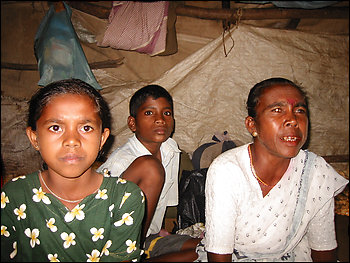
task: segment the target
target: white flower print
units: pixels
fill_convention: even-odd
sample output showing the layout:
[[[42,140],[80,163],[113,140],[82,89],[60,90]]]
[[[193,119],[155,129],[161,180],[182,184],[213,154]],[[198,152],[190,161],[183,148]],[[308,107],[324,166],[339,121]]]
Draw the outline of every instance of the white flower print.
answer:
[[[94,227],[90,229],[91,234],[93,234],[92,239],[95,243],[98,239],[102,239],[104,238],[103,234],[104,232],[104,228],[101,228],[98,230]]]
[[[125,184],[127,181],[125,179],[119,178],[117,180],[117,185],[118,183]]]
[[[77,220],[83,220],[85,218],[85,214],[82,210],[85,206],[85,204],[82,204],[80,207],[78,203],[78,205],[71,210],[73,211],[70,211],[66,214],[64,218],[66,222],[71,222],[76,216]]]
[[[107,168],[105,168],[102,170],[104,177],[110,177],[110,173]]]
[[[107,193],[106,195],[107,189],[103,189],[102,192],[99,188],[98,192],[95,197],[97,199],[102,199],[104,200],[108,198],[108,197]]]
[[[114,205],[113,203],[110,207],[109,205],[110,216],[113,217],[113,213],[112,210],[114,209]]]
[[[41,200],[46,204],[51,204],[51,203],[50,199],[46,196],[46,194],[42,189],[40,186],[39,190],[35,188],[33,188],[33,190],[34,194],[32,199],[36,202],[40,202]]]
[[[9,203],[9,199],[8,196],[6,196],[5,192],[2,192],[1,195],[1,208],[5,208],[7,203]]]
[[[133,218],[130,216],[135,212],[133,211],[130,213],[124,213],[121,220],[119,220],[113,224],[117,227],[118,227],[125,223],[127,225],[132,225],[133,223]]]
[[[55,221],[55,220],[54,218],[50,218],[48,221],[46,218],[46,223],[47,221],[46,225],[52,232],[56,232],[57,230],[57,226],[54,225]]]
[[[136,241],[131,241],[130,239],[126,241],[126,245],[128,246],[127,251],[127,253],[132,253],[135,249],[136,251]]]
[[[38,238],[39,234],[40,234],[38,229],[36,229],[36,228],[31,231],[28,227],[24,232],[26,236],[30,238],[30,244],[32,248],[34,248],[36,243],[38,245],[40,244],[40,240]]]
[[[27,205],[23,204],[19,207],[19,210],[18,208],[14,209],[14,212],[17,216],[17,220],[25,219],[26,217],[26,212],[25,214],[26,206]]]
[[[65,232],[64,232],[60,234],[61,238],[65,241],[63,244],[64,248],[66,248],[66,249],[70,247],[70,245],[74,245],[76,244],[75,237],[76,237],[74,233],[70,233],[69,235]]]
[[[122,206],[129,197],[131,194],[132,193],[129,193],[125,192],[119,207],[120,209]]]
[[[7,227],[3,225],[1,225],[1,235],[5,235],[3,236],[8,237],[10,236],[10,234],[7,230]]]
[[[141,191],[140,194],[141,192],[142,199],[142,203],[144,203],[145,199],[144,193]]]
[[[54,255],[50,254],[48,254],[48,258],[50,261],[51,262],[60,262],[58,258],[58,254],[56,252]]]
[[[11,252],[10,257],[12,260],[17,254],[17,244],[16,240],[13,244],[13,248],[14,250],[15,251]]]
[[[99,262],[100,258],[99,255],[100,257],[100,252],[98,250],[94,249],[91,254],[90,256],[90,254],[86,254],[88,258],[87,262]]]
[[[17,181],[19,179],[24,179],[27,177],[24,175],[20,176],[18,176],[12,179],[12,181]]]
[[[110,248],[112,244],[112,241],[110,240],[108,240],[103,248],[101,252],[101,258],[104,253],[107,257],[109,255],[109,251],[108,248]]]

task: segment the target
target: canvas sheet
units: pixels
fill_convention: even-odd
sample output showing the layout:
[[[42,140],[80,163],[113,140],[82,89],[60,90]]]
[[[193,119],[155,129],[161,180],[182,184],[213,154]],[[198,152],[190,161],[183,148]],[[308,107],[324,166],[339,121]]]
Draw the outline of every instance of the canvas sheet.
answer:
[[[210,141],[215,132],[228,131],[231,139],[244,143],[249,142],[251,138],[244,125],[244,120],[247,114],[245,104],[250,88],[259,81],[272,77],[285,77],[301,85],[308,94],[310,107],[310,120],[311,124],[309,149],[321,155],[344,154],[348,153],[349,147],[349,52],[349,36],[343,36],[324,34],[314,34],[276,29],[268,29],[241,25],[237,28],[232,30],[231,37],[227,34],[225,40],[226,50],[234,45],[227,57],[225,57],[222,37],[217,38],[166,72],[158,79],[152,82],[163,86],[172,94],[174,101],[174,112],[176,123],[173,137],[178,143],[181,149],[191,153],[200,145]],[[128,102],[133,92],[145,83],[136,83],[132,85],[127,85],[128,89],[114,89],[103,94],[110,102],[113,118],[114,127],[112,132],[115,137],[112,149],[125,142],[131,133],[126,124],[128,112]]]

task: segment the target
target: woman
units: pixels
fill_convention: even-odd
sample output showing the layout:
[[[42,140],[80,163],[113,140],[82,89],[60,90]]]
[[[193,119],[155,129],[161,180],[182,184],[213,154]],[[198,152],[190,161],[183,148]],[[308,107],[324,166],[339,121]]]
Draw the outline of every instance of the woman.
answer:
[[[283,78],[271,78],[256,84],[250,91],[247,102],[248,116],[245,120],[246,129],[253,135],[253,143],[244,145],[225,152],[215,159],[209,168],[206,181],[206,234],[203,242],[209,261],[320,261],[336,261],[336,242],[334,220],[334,196],[343,190],[348,181],[337,173],[323,158],[302,148],[308,137],[308,107],[306,95],[295,83]]]

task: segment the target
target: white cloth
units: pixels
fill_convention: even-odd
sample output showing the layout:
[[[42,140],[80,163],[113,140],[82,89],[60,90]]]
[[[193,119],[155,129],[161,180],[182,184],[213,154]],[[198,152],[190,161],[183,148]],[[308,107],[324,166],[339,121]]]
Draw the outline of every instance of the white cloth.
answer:
[[[179,169],[180,151],[175,140],[169,138],[164,142],[163,142],[160,148],[162,161],[165,171],[165,181],[155,212],[148,231],[146,235],[147,236],[158,233],[161,229],[164,216],[167,206],[174,206],[178,205],[178,177]],[[111,176],[115,177],[119,177],[137,157],[151,154],[147,148],[138,140],[135,133],[125,144],[118,148],[108,157],[107,161],[96,170],[101,173],[104,168],[107,168],[110,172]]]
[[[288,169],[280,180],[264,198],[259,184],[253,175],[250,166],[247,144],[222,153],[214,160],[208,170],[206,182],[206,232],[203,242],[206,251],[221,254],[229,254],[235,252],[232,257],[236,260],[248,260],[252,259],[274,261],[283,259],[289,261],[311,261],[311,250],[331,250],[337,247],[335,234],[334,217],[334,197],[344,189],[348,181],[334,170],[322,157],[309,153],[316,157],[314,162],[306,179],[308,187],[304,203],[299,197],[301,176],[307,151],[301,150],[297,156],[291,159]],[[293,216],[296,205],[298,199],[305,204],[301,217],[301,223],[297,227],[294,235],[290,237],[293,226]]]

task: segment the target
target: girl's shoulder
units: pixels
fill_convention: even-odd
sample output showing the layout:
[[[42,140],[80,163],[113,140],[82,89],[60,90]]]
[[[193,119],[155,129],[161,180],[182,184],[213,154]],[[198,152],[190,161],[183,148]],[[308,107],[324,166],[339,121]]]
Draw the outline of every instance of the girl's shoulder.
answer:
[[[29,187],[34,187],[39,186],[40,188],[40,185],[38,177],[38,171],[37,171],[27,175],[20,175],[13,178],[9,181],[2,187],[2,191],[13,191],[20,192]]]
[[[10,202],[9,207],[10,209],[17,206],[28,202],[26,201],[31,200],[36,193],[40,193],[41,189],[40,183],[38,177],[38,172],[36,172],[31,174],[18,176],[14,178],[9,181],[2,187],[1,192],[1,204],[2,208],[8,206],[5,204]]]
[[[107,192],[108,196],[110,197],[114,204],[121,204],[117,205],[120,209],[123,205],[125,203],[127,207],[138,207],[145,202],[145,197],[143,192],[138,185],[130,181],[128,181],[122,178],[109,177],[105,177],[104,179]],[[108,193],[109,190],[109,195]]]
[[[107,187],[116,192],[122,192],[120,191],[129,192],[138,192],[138,193],[142,192],[138,185],[133,182],[127,180],[120,177],[108,177],[104,176],[104,180]]]

